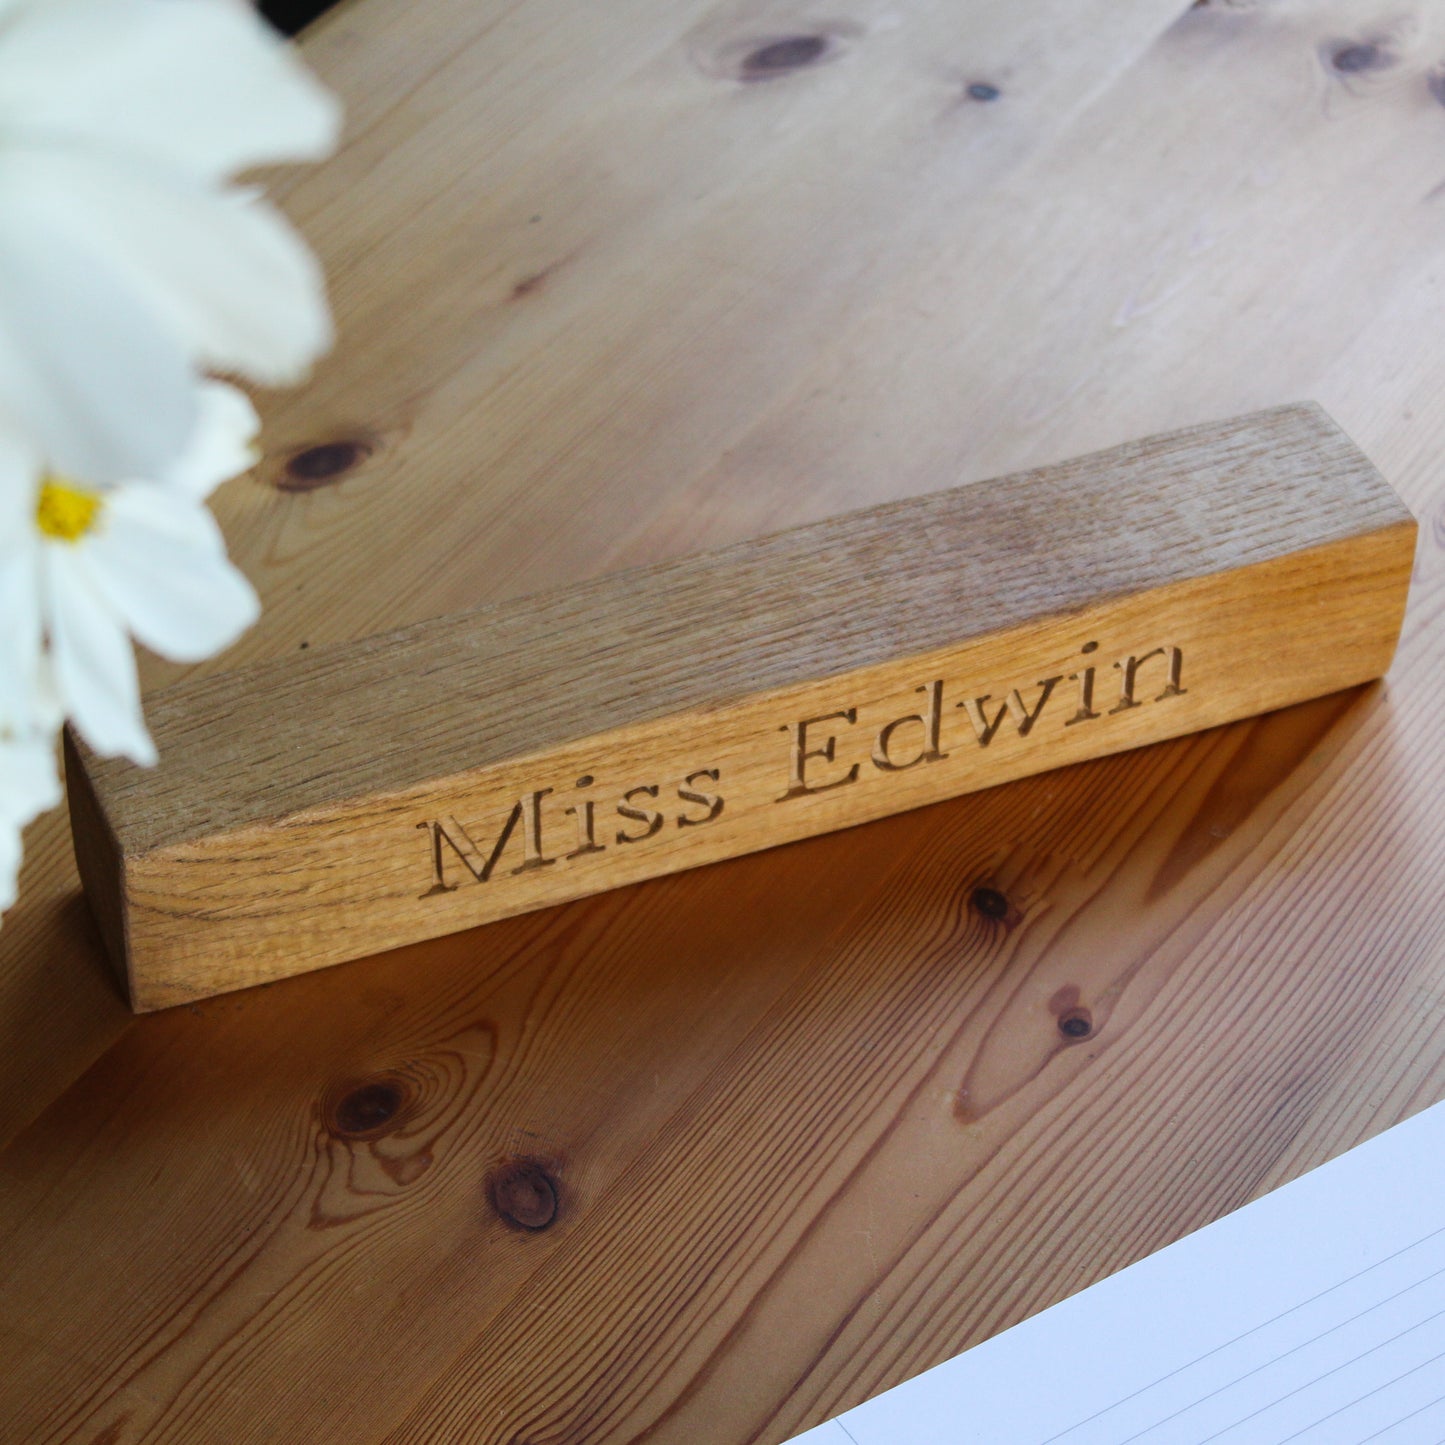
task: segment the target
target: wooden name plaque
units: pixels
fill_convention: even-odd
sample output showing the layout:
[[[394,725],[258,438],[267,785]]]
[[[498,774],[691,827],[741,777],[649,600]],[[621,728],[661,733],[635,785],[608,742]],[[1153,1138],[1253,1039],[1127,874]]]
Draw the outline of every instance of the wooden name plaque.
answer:
[[[474,926],[496,918],[840,828],[1050,768],[1237,719],[1373,679],[1389,666],[1402,618],[1417,532],[1412,516],[1364,456],[1316,406],[1291,406],[1131,444],[1057,466],[874,508],[674,563],[640,569],[289,659],[172,686],[148,701],[162,763],[152,771],[94,758],[67,738],[70,808],[85,889],[137,1010],[160,1008]]]

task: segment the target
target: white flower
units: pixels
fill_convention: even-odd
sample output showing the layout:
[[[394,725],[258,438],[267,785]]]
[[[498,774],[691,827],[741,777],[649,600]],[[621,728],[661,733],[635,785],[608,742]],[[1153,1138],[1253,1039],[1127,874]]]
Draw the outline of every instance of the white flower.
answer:
[[[31,568],[23,564],[17,542],[4,546],[6,536],[19,537],[19,526],[27,501],[33,504],[33,487],[27,477],[22,488],[0,469],[0,621],[0,725],[0,741],[39,732],[54,732],[62,717],[43,655],[41,631],[29,622],[35,610],[35,583]],[[5,798],[0,792],[0,815],[5,811]]]
[[[26,823],[61,799],[55,764],[55,736],[61,715],[41,649],[41,639],[29,628],[15,625],[33,606],[27,568],[0,563],[0,722],[0,914],[14,902],[22,848],[21,835]],[[0,483],[0,501],[11,496]]]
[[[53,736],[32,735],[20,741],[0,735],[0,914],[15,902],[18,872],[21,859],[21,831],[31,819],[60,801],[61,794],[55,764]]]
[[[294,380],[330,342],[329,320],[317,264],[287,223],[253,191],[223,184],[234,173],[260,163],[317,158],[333,149],[338,126],[337,105],[248,4],[232,0],[0,0],[0,420],[34,438],[56,471],[100,484],[153,474],[181,449],[194,426],[195,368],[234,371],[264,383]]]
[[[47,677],[58,703],[95,751],[151,765],[157,756],[144,724],[131,638],[174,661],[198,661],[228,646],[257,616],[260,605],[248,581],[227,559],[224,540],[204,501],[217,484],[254,463],[250,444],[258,423],[249,401],[233,387],[209,381],[198,389],[198,421],[187,450],[154,481],[132,481],[106,489],[50,471],[20,437],[0,433],[0,589],[19,667],[43,646],[41,706]]]

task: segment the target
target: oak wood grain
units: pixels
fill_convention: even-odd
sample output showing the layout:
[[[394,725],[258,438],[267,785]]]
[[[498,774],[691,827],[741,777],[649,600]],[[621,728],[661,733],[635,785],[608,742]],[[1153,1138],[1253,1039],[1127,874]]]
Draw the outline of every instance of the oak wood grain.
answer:
[[[67,774],[81,878],[136,1010],[169,1006],[861,822],[1043,770],[1304,700],[1382,676],[1394,652],[1414,557],[1416,524],[1387,483],[1318,407],[1289,407],[1153,438],[1046,469],[869,509],[713,552],[170,688],[151,698],[149,722],[165,761],[156,770],[93,757],[68,736]]]
[[[1445,576],[1442,205],[1441,8],[1416,0],[828,6],[351,1],[321,23],[306,49],[348,97],[351,140],[334,166],[287,182],[289,208],[328,259],[344,341],[309,389],[264,401],[268,458],[218,497],[229,536],[268,604],[261,627],[209,672],[399,625],[1300,397],[1318,397],[1382,469],[1423,523],[1410,608],[1390,680],[1301,707],[268,987],[133,1021],[108,979],[58,815],[32,829],[24,897],[0,930],[0,1228],[0,1433],[27,1441],[446,1441],[769,1445],[1100,1277],[1445,1095],[1445,810],[1441,806]],[[700,68],[688,35],[711,21],[729,42],[855,24],[832,59],[750,82]],[[292,474],[292,456],[335,441],[365,444],[325,455]],[[1375,47],[1364,70],[1334,63],[1344,46]]]

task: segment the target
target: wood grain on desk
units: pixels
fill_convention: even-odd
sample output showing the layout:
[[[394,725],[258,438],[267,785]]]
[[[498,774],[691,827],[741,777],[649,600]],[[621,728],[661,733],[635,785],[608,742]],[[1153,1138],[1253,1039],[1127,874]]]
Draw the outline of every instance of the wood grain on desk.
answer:
[[[1441,659],[1445,260],[1445,8],[1431,5],[1127,1],[810,5],[349,0],[307,38],[309,57],[349,101],[350,142],[334,164],[284,180],[286,202],[330,272],[342,341],[306,389],[264,399],[268,457],[217,500],[236,553],[266,598],[264,622],[213,670],[751,536],[762,531],[1308,395],[1320,399],[1381,467],[1424,523],[1401,652],[1386,684],[175,1013],[133,1021],[108,980],[58,816],[33,828],[21,902],[0,929],[0,1346],[0,1435],[38,1441],[774,1442],[1004,1327],[1445,1095],[1445,719]]]
[[[66,774],[75,851],[87,899],[135,1012],[186,1003],[890,815],[1060,766],[1194,732],[1382,678],[1393,661],[1417,549],[1418,526],[1386,481],[1318,406],[1295,404],[1148,439],[1048,468],[884,504],[685,558],[177,684],[148,698],[148,722],[163,760],[155,769],[92,757],[66,734]]]

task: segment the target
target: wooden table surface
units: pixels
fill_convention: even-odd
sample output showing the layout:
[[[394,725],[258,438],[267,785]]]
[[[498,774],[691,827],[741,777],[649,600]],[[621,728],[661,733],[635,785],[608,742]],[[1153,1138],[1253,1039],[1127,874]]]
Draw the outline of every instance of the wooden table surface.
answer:
[[[194,1007],[132,1019],[107,974],[58,815],[33,828],[21,899],[0,934],[0,1439],[30,1442],[493,1442],[497,1445],[769,1445],[943,1359],[1243,1203],[1445,1095],[1445,505],[1445,5],[1395,0],[610,0],[350,0],[308,33],[305,50],[350,106],[345,151],[280,189],[331,274],[341,343],[306,388],[264,399],[267,457],[218,496],[232,546],[266,598],[264,621],[215,668],[291,651],[1286,400],[1319,398],[1391,478],[1424,524],[1406,635],[1389,681],[1253,721]]]

